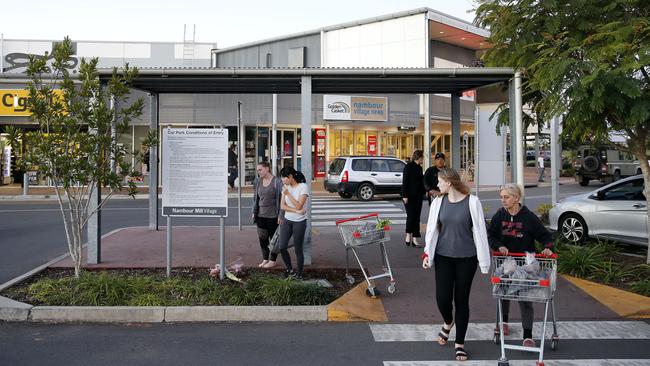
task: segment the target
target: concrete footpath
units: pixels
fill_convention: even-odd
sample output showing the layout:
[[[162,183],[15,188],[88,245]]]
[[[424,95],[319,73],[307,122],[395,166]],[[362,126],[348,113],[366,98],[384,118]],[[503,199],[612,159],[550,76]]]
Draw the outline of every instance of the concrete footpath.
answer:
[[[98,322],[225,321],[293,320],[302,321],[376,321],[394,323],[438,323],[442,321],[435,303],[434,272],[421,269],[420,250],[403,245],[403,226],[394,226],[391,240],[387,248],[396,281],[396,293],[387,294],[385,279],[376,280],[376,285],[382,294],[377,300],[365,296],[366,283],[357,277],[358,286],[329,306],[311,307],[201,307],[136,308],[40,307],[32,308],[28,305],[0,300],[0,319],[9,320]],[[624,317],[641,318],[650,316],[650,298],[623,292],[606,287],[594,292],[579,282],[558,277],[555,303],[559,320],[612,320]],[[141,226],[117,230],[104,238],[102,244],[102,264],[85,266],[90,269],[131,268],[166,268],[166,239],[165,226],[154,232]],[[187,267],[209,268],[219,261],[219,227],[175,227],[173,234],[173,268]],[[345,268],[345,250],[336,227],[314,228],[312,235],[313,263],[304,270],[308,278],[310,268]],[[261,257],[256,228],[244,227],[241,231],[234,227],[226,227],[226,264],[240,258],[246,267],[256,267]],[[491,287],[488,276],[477,273],[474,281],[471,298],[471,319],[475,322],[494,322],[496,314],[496,304],[491,295]],[[359,249],[364,266],[374,275],[381,270],[381,258],[377,245]],[[54,268],[69,268],[73,265],[68,257],[50,266]],[[629,306],[620,312],[615,304],[622,301]],[[512,306],[513,318],[518,318],[518,307]],[[275,271],[284,269],[280,259]],[[619,300],[612,304],[611,297],[615,294]],[[351,268],[359,268],[352,257]],[[543,308],[539,304],[537,314],[543,314]],[[625,301],[628,294],[634,298]]]

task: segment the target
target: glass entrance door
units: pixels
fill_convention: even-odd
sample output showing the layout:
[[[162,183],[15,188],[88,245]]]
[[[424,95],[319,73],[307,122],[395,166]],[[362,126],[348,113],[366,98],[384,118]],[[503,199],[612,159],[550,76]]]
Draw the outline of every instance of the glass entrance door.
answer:
[[[277,148],[277,155],[279,159],[278,169],[282,169],[284,167],[295,167],[296,150],[295,145],[295,130],[276,130],[278,144]],[[276,174],[280,174],[277,171]]]

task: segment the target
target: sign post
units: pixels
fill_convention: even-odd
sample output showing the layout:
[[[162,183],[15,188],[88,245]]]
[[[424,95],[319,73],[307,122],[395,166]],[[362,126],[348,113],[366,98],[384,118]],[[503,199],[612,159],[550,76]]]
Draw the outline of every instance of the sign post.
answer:
[[[220,263],[221,269],[219,278],[224,279],[224,248],[224,219],[228,212],[228,129],[186,129],[166,128],[163,133],[163,152],[162,177],[163,181],[162,210],[163,215],[168,217],[167,240],[167,275],[171,276],[171,226],[172,222],[171,218],[175,216],[191,217],[220,217]]]

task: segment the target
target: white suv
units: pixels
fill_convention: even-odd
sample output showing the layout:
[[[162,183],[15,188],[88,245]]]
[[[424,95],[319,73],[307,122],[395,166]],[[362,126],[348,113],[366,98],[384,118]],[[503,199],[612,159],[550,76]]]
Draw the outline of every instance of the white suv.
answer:
[[[351,198],[354,194],[361,200],[366,201],[370,200],[377,194],[399,194],[401,189],[402,181],[402,175],[405,164],[402,160],[392,157],[362,156],[345,156],[336,158],[330,165],[324,184],[325,189],[330,192],[335,192],[344,198]]]

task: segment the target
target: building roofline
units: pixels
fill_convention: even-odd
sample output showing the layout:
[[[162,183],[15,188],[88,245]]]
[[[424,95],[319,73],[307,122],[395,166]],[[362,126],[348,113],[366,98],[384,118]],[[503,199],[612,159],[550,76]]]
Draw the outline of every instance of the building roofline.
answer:
[[[117,43],[140,44],[183,44],[183,41],[138,41],[102,40],[79,40],[70,38],[72,42],[80,43]],[[7,38],[3,38],[3,41],[34,42],[61,42],[61,39],[29,39]],[[193,44],[200,45],[207,45],[214,46],[218,43],[214,42],[192,42]]]
[[[213,53],[218,54],[279,41],[302,37],[345,28],[367,24],[419,14],[427,14],[428,19],[459,28],[463,30],[483,36],[488,37],[490,32],[477,27],[471,23],[461,19],[427,7],[423,7],[415,9],[392,13],[333,25],[296,33],[289,34],[265,39],[246,43],[221,49],[213,49]]]

